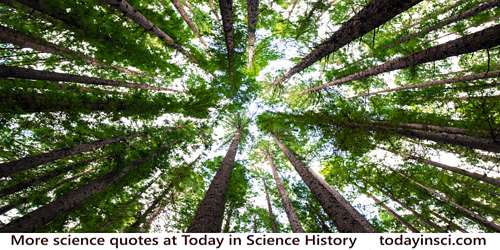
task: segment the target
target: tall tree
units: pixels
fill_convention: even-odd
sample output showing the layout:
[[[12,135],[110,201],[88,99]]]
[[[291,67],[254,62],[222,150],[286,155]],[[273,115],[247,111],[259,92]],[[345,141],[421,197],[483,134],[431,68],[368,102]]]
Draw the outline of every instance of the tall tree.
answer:
[[[233,0],[219,0],[220,12],[222,18],[223,30],[224,32],[226,45],[227,61],[228,71],[230,75],[233,70],[234,44],[234,38],[233,15]]]
[[[278,233],[278,228],[276,218],[273,212],[272,205],[267,184],[265,178],[263,178],[264,189],[266,200],[268,211],[269,217],[271,221],[271,228],[273,233]]]
[[[400,223],[403,225],[412,232],[414,233],[418,233],[420,231],[417,229],[412,225],[408,222],[400,215],[395,211],[377,198],[372,194],[371,193],[367,193],[367,194],[375,203],[376,204],[381,206],[382,207],[389,213]]]
[[[225,206],[225,195],[227,191],[230,177],[235,164],[235,156],[236,156],[241,137],[241,131],[239,127],[233,137],[233,139],[223,160],[220,167],[216,173],[203,199],[200,203],[191,224],[187,230],[187,232],[192,233],[201,232],[206,233],[210,232],[215,233],[221,232],[223,218]]]
[[[191,30],[195,36],[197,36],[201,44],[206,48],[208,48],[208,44],[206,42],[203,38],[202,35],[195,24],[193,22],[184,9],[183,4],[178,0],[171,0],[172,3],[178,12],[179,14]]]
[[[340,193],[332,188],[320,178],[312,173],[295,155],[292,151],[287,148],[274,134],[273,137],[276,143],[306,184],[319,201],[324,210],[330,217],[337,227],[339,232],[374,232],[374,230],[367,220],[353,207],[345,200]]]
[[[255,35],[256,29],[257,19],[259,12],[259,0],[247,0],[247,9],[248,29],[247,27],[248,33],[248,37],[247,52],[248,56],[247,65],[248,68],[252,68],[252,65],[254,61],[255,50],[256,34]]]
[[[303,233],[305,232],[297,216],[291,203],[284,185],[274,163],[274,160],[269,150],[266,154],[267,160],[271,168],[273,177],[275,181],[280,197],[292,230],[292,232],[297,233]]]

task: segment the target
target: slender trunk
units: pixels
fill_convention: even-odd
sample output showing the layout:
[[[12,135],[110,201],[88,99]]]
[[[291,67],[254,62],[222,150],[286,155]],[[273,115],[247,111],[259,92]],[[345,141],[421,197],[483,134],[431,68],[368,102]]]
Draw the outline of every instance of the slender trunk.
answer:
[[[420,231],[413,226],[402,217],[395,211],[389,207],[383,202],[371,194],[369,193],[366,195],[373,199],[374,202],[382,207],[396,219],[399,223],[403,225],[413,233],[419,233]]]
[[[324,211],[328,214],[330,218],[335,224],[339,232],[349,232],[353,233],[366,232],[374,232],[374,230],[367,220],[353,207],[345,199],[342,195],[327,184],[321,177],[317,176],[305,166],[305,164],[296,157],[294,153],[290,150],[273,134],[273,137],[276,143],[289,160],[303,180],[320,203]]]
[[[449,205],[462,213],[470,219],[480,224],[485,227],[500,233],[500,225],[499,225],[492,221],[490,221],[476,213],[460,205],[453,201],[448,197],[444,194],[438,191],[428,187],[410,178],[406,175],[400,172],[394,171],[404,178],[408,180],[412,183],[424,190],[430,195],[444,203]]]
[[[51,179],[64,174],[84,164],[88,164],[93,160],[84,160],[86,161],[70,164],[64,167],[56,169],[52,171],[46,173],[40,176],[35,177],[31,179],[19,182],[14,185],[10,186],[0,190],[0,198],[20,191],[29,188],[34,187],[46,182]]]
[[[225,224],[222,231],[224,233],[229,233],[230,231],[230,227],[232,216],[234,211],[234,207],[231,205],[227,207],[229,208],[228,209]]]
[[[259,0],[247,0],[247,7],[248,29],[248,42],[247,51],[248,57],[247,66],[249,69],[252,68],[253,63],[254,59],[255,49],[256,36],[255,31],[256,33],[256,27],[257,19],[259,12]]]
[[[179,91],[168,88],[160,87],[156,87],[151,85],[139,83],[125,81],[121,81],[105,79],[94,77],[71,74],[62,73],[24,68],[14,66],[10,66],[0,65],[0,78],[17,78],[33,80],[61,81],[66,82],[105,86],[120,87],[136,89],[142,89],[158,91],[179,92]]]
[[[305,232],[299,220],[289,199],[288,194],[280,177],[278,173],[272,157],[270,153],[266,151],[266,156],[269,163],[271,167],[273,176],[284,208],[292,230],[292,232],[297,233],[303,233]]]
[[[163,41],[170,47],[184,55],[190,61],[195,64],[199,64],[198,63],[194,56],[180,45],[175,42],[172,37],[171,37],[157,26],[149,20],[144,16],[136,9],[125,0],[100,0],[103,2],[108,4],[112,7],[117,9],[120,11],[130,19],[143,28],[148,32],[159,38]]]
[[[13,44],[22,48],[30,48],[37,51],[44,53],[48,53],[55,54],[83,61],[91,65],[103,68],[112,68],[122,73],[129,74],[142,74],[142,72],[138,72],[125,68],[117,66],[112,65],[108,65],[84,54],[80,52],[74,51],[46,41],[33,37],[27,35],[23,33],[0,25],[0,41]]]
[[[422,0],[410,0],[406,1],[392,0],[372,0],[365,7],[348,21],[341,26],[331,37],[314,48],[311,52],[301,59],[301,61],[273,83],[273,85],[280,85],[297,73],[298,73],[318,61],[341,48],[347,44],[359,38],[388,21],[397,15],[405,11],[421,1]]]
[[[417,32],[413,33],[403,36],[395,41],[394,41],[389,45],[384,47],[383,49],[387,49],[392,48],[398,45],[414,39],[419,37],[424,36],[431,32],[439,29],[444,27],[448,25],[468,18],[476,15],[484,11],[500,6],[500,1],[496,0],[491,0],[481,4],[463,12],[457,15],[453,15],[449,17],[439,21],[436,23]]]
[[[225,38],[227,54],[227,59],[228,71],[232,73],[232,65],[234,50],[234,41],[233,34],[234,36],[233,25],[233,0],[219,0],[220,12],[222,18],[223,28]]]
[[[431,210],[430,209],[430,213],[441,220],[449,225],[448,227],[451,228],[455,228],[461,232],[463,233],[467,233],[469,231],[467,231],[463,228],[454,222],[444,216],[443,216],[438,213]]]
[[[299,0],[291,0],[293,1],[291,5],[291,8],[288,14],[288,19],[290,19],[293,12]]]
[[[478,73],[459,77],[455,77],[447,79],[435,80],[424,82],[423,83],[406,85],[398,87],[385,89],[377,91],[365,93],[353,97],[363,97],[375,95],[384,93],[397,92],[404,90],[413,89],[417,89],[428,88],[448,84],[454,83],[458,83],[472,81],[483,79],[494,78],[500,77],[500,69],[495,71]]]
[[[217,9],[215,5],[214,0],[208,0],[209,7],[211,11],[218,21],[221,22],[221,18],[219,14],[220,13],[215,10]]]
[[[163,189],[161,193],[157,195],[148,208],[142,214],[140,210],[137,214],[135,222],[127,228],[126,232],[147,232],[147,230],[151,225],[151,224],[157,217],[160,213],[164,207],[167,200],[165,197],[171,190],[173,184],[171,181],[168,186]]]
[[[204,199],[201,201],[191,224],[187,230],[188,233],[210,233],[208,232],[217,233],[221,231],[226,199],[225,197],[228,187],[229,181],[235,162],[235,156],[236,156],[241,135],[241,131],[238,129],[221,164],[221,165],[214,177],[207,191],[206,191]]]
[[[72,147],[64,148],[55,150],[45,153],[33,156],[30,156],[17,160],[0,164],[0,177],[7,177],[19,172],[34,168],[38,166],[52,162],[68,157],[77,155],[86,152],[93,151],[107,145],[122,142],[132,137],[133,136],[127,137],[121,136],[108,139],[99,140],[92,142],[79,144]]]
[[[474,52],[483,49],[487,49],[500,44],[500,36],[497,35],[500,33],[500,25],[496,25],[465,36],[458,39],[423,50],[410,55],[390,60],[382,64],[363,71],[358,72],[316,87],[311,88],[304,91],[306,93],[316,92],[332,86],[336,86],[357,80],[387,72],[417,65],[424,63],[435,61],[458,55]]]
[[[171,0],[172,3],[180,15],[191,30],[192,31],[194,35],[198,37],[202,45],[206,48],[208,48],[208,46],[198,29],[186,12],[183,7],[182,3],[178,0]]]
[[[48,223],[57,216],[70,211],[80,206],[92,196],[104,190],[121,179],[126,175],[137,168],[152,157],[151,156],[136,160],[122,168],[117,169],[101,177],[91,181],[84,185],[74,190],[65,193],[51,202],[36,209],[20,218],[14,220],[5,226],[0,228],[0,232],[34,232]]]
[[[408,158],[413,159],[426,164],[452,172],[465,176],[469,177],[478,181],[482,181],[483,182],[488,183],[497,187],[500,187],[500,180],[492,177],[489,177],[485,174],[481,174],[472,172],[456,167],[451,166],[441,163],[426,159],[422,157],[414,156],[408,156]]]
[[[273,233],[278,233],[278,228],[275,215],[274,214],[272,209],[272,205],[268,189],[267,184],[264,178],[263,177],[264,188],[266,199],[269,217],[271,222],[271,228]]]

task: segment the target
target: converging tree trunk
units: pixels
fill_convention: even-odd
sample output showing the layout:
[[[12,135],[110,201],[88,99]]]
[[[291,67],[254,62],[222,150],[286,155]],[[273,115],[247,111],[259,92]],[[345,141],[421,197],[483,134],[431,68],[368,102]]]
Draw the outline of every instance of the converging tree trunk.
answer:
[[[22,48],[30,48],[39,52],[55,54],[84,61],[89,64],[102,68],[111,68],[116,70],[122,73],[129,74],[142,74],[142,72],[135,71],[125,68],[113,65],[108,65],[95,59],[80,52],[74,51],[49,42],[44,41],[40,39],[27,35],[23,33],[0,25],[0,41],[13,44]]]
[[[395,211],[389,207],[383,202],[381,201],[370,193],[367,193],[367,197],[368,195],[375,203],[376,204],[381,206],[382,207],[396,219],[399,223],[403,225],[412,232],[415,233],[419,233],[419,230],[417,229],[412,225],[408,222],[400,215]]]
[[[273,85],[280,85],[295,74],[300,72],[311,65],[341,48],[347,44],[361,37],[370,31],[382,25],[397,15],[407,10],[421,1],[422,0],[409,0],[405,1],[393,0],[372,0],[360,11],[348,21],[341,26],[332,36],[317,46],[308,54],[300,60],[301,61],[289,70],[282,76],[274,81]]]
[[[274,140],[281,150],[287,157],[298,173],[314,195],[318,200],[324,210],[335,224],[339,232],[348,232],[352,233],[369,232],[374,232],[374,230],[367,220],[353,207],[348,202],[340,193],[332,188],[325,182],[306,167],[304,163],[297,158],[294,153],[290,150],[274,135],[273,136]]]
[[[399,87],[385,89],[373,92],[369,92],[355,96],[353,97],[364,97],[371,96],[379,94],[394,92],[398,92],[403,90],[416,89],[428,88],[436,86],[444,85],[454,83],[458,83],[478,80],[491,78],[495,78],[500,77],[500,70],[494,70],[496,71],[478,73],[474,74],[471,74],[464,76],[438,80],[432,80],[417,84],[404,85]]]
[[[252,68],[253,63],[254,59],[255,49],[256,36],[255,31],[256,33],[256,27],[257,19],[259,12],[259,0],[247,0],[247,7],[248,29],[248,38],[247,51],[248,57],[247,66],[248,68]]]
[[[233,13],[233,0],[219,0],[220,12],[222,19],[223,27],[225,38],[227,54],[227,61],[228,71],[231,73],[233,69],[234,42]]]
[[[198,64],[198,63],[194,56],[180,45],[175,42],[174,39],[149,20],[144,16],[136,9],[125,0],[100,0],[119,10],[130,19],[140,26],[148,32],[159,38],[163,41],[170,47],[184,55],[190,61],[193,63]]]
[[[303,233],[305,232],[295,212],[284,185],[277,171],[273,158],[269,152],[266,152],[267,161],[268,161],[271,167],[273,176],[284,208],[292,230],[292,232],[297,233]]]
[[[125,141],[133,137],[133,136],[126,137],[124,136],[114,137],[114,138],[99,140],[93,142],[80,144],[71,147],[54,150],[49,152],[33,156],[30,156],[17,160],[0,164],[0,177],[10,176],[16,173],[30,169],[32,169],[38,166],[49,163],[68,157],[77,155],[86,152],[93,151],[108,145]]]
[[[200,41],[201,44],[206,48],[208,48],[208,46],[197,27],[193,22],[184,9],[183,5],[182,4],[179,0],[171,0],[172,3],[180,15],[191,30],[195,36],[197,36]]]
[[[188,233],[219,233],[221,230],[226,200],[225,197],[228,187],[231,174],[235,164],[235,158],[241,137],[241,131],[238,129],[234,135],[233,139],[226,154],[207,191],[203,199],[200,203],[191,224],[187,230]]]
[[[278,228],[276,220],[276,218],[273,212],[271,200],[270,198],[267,184],[264,178],[263,179],[264,189],[265,193],[268,211],[269,216],[271,224],[271,229],[273,233],[278,233]]]
[[[468,18],[476,15],[484,11],[500,6],[500,1],[496,0],[491,0],[481,4],[463,12],[457,15],[451,15],[450,17],[443,19],[428,27],[426,27],[421,30],[420,31],[403,36],[394,41],[389,45],[386,46],[382,49],[387,49],[392,48],[398,45],[419,37],[424,36],[429,33],[444,27],[448,25]]]
[[[104,86],[120,87],[136,89],[141,89],[159,91],[176,92],[180,92],[169,88],[160,87],[156,87],[151,85],[141,83],[104,79],[94,77],[71,74],[52,72],[51,71],[37,70],[12,66],[0,65],[0,78],[14,78],[34,80],[42,80],[58,82],[60,81],[65,82],[77,83]]]
[[[454,228],[463,233],[469,233],[465,229],[457,224],[451,220],[440,214],[431,210],[430,209],[430,213],[439,219],[448,224],[448,228],[451,229],[453,229]]]
[[[382,64],[341,78],[322,85],[305,90],[304,93],[316,92],[329,87],[343,84],[368,77],[395,70],[409,67],[450,57],[473,52],[483,49],[488,49],[500,44],[500,36],[497,35],[500,33],[500,25],[496,25],[468,35],[467,35],[455,40],[451,41],[414,53],[410,55],[390,60]]]

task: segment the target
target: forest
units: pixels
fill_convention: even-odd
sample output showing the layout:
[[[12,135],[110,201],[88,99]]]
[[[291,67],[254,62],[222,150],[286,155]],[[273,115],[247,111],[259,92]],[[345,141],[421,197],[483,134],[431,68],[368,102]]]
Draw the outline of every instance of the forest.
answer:
[[[0,232],[58,232],[317,233],[403,233],[500,232],[500,3],[495,0],[0,0]]]

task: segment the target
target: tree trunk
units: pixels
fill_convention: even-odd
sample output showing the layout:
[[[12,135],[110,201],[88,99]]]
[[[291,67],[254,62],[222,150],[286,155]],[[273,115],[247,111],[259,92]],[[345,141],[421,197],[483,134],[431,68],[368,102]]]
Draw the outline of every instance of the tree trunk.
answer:
[[[500,36],[497,35],[500,33],[500,25],[495,25],[495,26],[464,36],[458,39],[441,44],[410,55],[390,60],[382,64],[363,71],[358,72],[316,87],[311,88],[304,91],[306,93],[316,92],[332,86],[337,86],[349,82],[391,71],[405,68],[450,57],[473,52],[483,49],[487,49],[500,44]]]
[[[298,0],[292,0],[291,8],[288,14],[288,19],[290,19],[293,12],[298,2]]]
[[[392,88],[371,92],[365,93],[353,97],[363,97],[375,95],[384,93],[397,92],[402,90],[427,88],[437,86],[453,83],[458,83],[483,79],[494,78],[500,77],[500,69],[495,71],[478,73],[459,77],[455,77],[447,79],[438,80],[434,80],[421,83],[408,85]]]
[[[348,21],[341,26],[331,37],[314,48],[311,52],[301,59],[301,61],[273,83],[273,85],[280,85],[295,74],[300,72],[314,63],[318,61],[341,48],[347,44],[361,37],[372,30],[382,25],[397,15],[405,11],[420,2],[422,0],[409,0],[405,1],[393,0],[372,0],[365,7]]]
[[[40,176],[35,177],[31,179],[19,182],[14,185],[10,186],[0,190],[0,198],[20,191],[32,187],[34,187],[40,184],[44,183],[53,178],[59,176],[68,172],[83,164],[88,164],[93,160],[85,160],[85,161],[74,163],[61,168],[56,169],[52,171],[46,173]]]
[[[401,44],[419,37],[424,36],[431,32],[439,29],[444,27],[448,25],[468,18],[476,15],[484,11],[500,6],[500,1],[496,0],[491,0],[481,4],[463,12],[457,15],[453,15],[449,17],[439,21],[433,25],[432,25],[417,32],[406,35],[400,38],[395,41],[391,42],[391,44],[382,48],[384,49],[389,49]]]
[[[483,182],[488,183],[497,187],[500,187],[500,180],[492,177],[489,177],[485,174],[481,174],[472,172],[456,167],[451,166],[441,163],[426,159],[422,157],[414,156],[408,156],[408,158],[413,159],[426,164],[452,172],[465,176],[469,177],[478,181],[482,181]]]
[[[259,0],[247,0],[247,7],[248,29],[248,42],[247,51],[248,57],[247,66],[249,69],[252,68],[253,63],[254,59],[255,49],[256,36],[255,31],[256,33],[256,27],[257,19],[259,12]]]
[[[141,89],[159,91],[176,92],[180,92],[169,88],[160,87],[156,87],[151,85],[126,81],[122,81],[103,79],[95,77],[85,76],[47,71],[24,68],[14,66],[10,66],[0,65],[0,78],[17,78],[33,80],[43,80],[59,82],[58,81],[77,83],[105,86],[120,87],[136,89]]]
[[[399,223],[403,225],[413,233],[419,233],[420,231],[413,226],[402,217],[395,211],[389,207],[383,202],[371,194],[370,193],[366,193],[367,195],[368,196],[373,199],[374,202],[382,207],[396,219]]]
[[[174,49],[184,55],[190,61],[195,64],[199,64],[198,63],[194,56],[180,45],[175,42],[170,36],[149,20],[125,0],[100,0],[103,2],[108,4],[112,7],[119,10],[130,19],[143,28],[148,32],[159,38],[163,41],[170,47]]]
[[[428,187],[410,178],[406,175],[401,173],[402,172],[394,171],[404,178],[408,180],[412,183],[424,190],[430,195],[435,198],[444,203],[449,205],[462,213],[471,220],[475,221],[485,227],[495,231],[496,232],[500,232],[500,226],[492,221],[490,221],[474,212],[456,203],[444,194],[438,191]]]
[[[17,160],[0,164],[0,177],[7,177],[19,172],[34,168],[38,166],[52,162],[68,157],[95,150],[107,145],[122,142],[133,137],[133,136],[126,137],[122,136],[114,137],[114,138],[99,140],[89,143],[85,143],[76,145],[72,147],[64,148],[55,150],[45,153],[34,156],[30,156]]]
[[[232,216],[234,211],[234,207],[230,205],[229,204],[228,209],[225,224],[222,231],[224,233],[229,233],[230,231],[230,227]]]
[[[208,0],[208,3],[211,11],[219,22],[221,21],[221,16],[220,18],[219,12],[216,11],[216,9],[217,9],[213,0]]]
[[[142,74],[142,72],[133,71],[122,67],[112,65],[108,65],[99,61],[96,59],[85,55],[85,54],[62,47],[52,43],[48,42],[32,37],[20,32],[0,25],[0,41],[18,46],[22,48],[30,48],[37,51],[44,53],[48,53],[55,54],[83,61],[91,65],[96,66],[102,68],[112,68],[122,73],[129,74]]]
[[[110,172],[101,177],[91,181],[84,185],[74,190],[65,193],[51,202],[36,209],[20,218],[14,220],[5,226],[0,228],[0,232],[6,233],[7,232],[18,232],[34,232],[48,223],[57,216],[70,211],[80,206],[93,195],[103,191],[110,186],[118,181],[130,172],[134,170],[151,158],[151,156],[136,160],[124,167]]]
[[[278,228],[275,215],[274,214],[272,209],[272,205],[268,189],[267,184],[264,178],[263,177],[264,188],[266,199],[268,210],[269,217],[271,222],[271,229],[273,233],[278,233]]]
[[[225,195],[227,191],[230,177],[235,164],[235,156],[236,156],[241,135],[241,131],[238,129],[235,134],[233,139],[225,156],[207,191],[206,191],[204,199],[200,203],[196,213],[191,224],[187,230],[188,233],[219,233],[221,230],[225,205]]]
[[[220,12],[222,19],[223,27],[225,38],[227,54],[227,58],[228,72],[232,72],[233,59],[234,49],[234,41],[233,34],[234,36],[233,25],[233,0],[219,0]]]
[[[335,224],[339,232],[348,232],[352,233],[367,232],[374,232],[374,230],[367,220],[353,207],[344,199],[340,193],[332,188],[318,176],[317,176],[305,166],[305,164],[299,160],[291,150],[289,150],[273,133],[273,137],[276,143],[289,160],[310,190],[318,200],[324,210]]]
[[[430,213],[441,220],[449,224],[448,228],[455,228],[461,232],[464,233],[468,233],[468,231],[467,231],[463,228],[454,222],[444,216],[443,216],[438,213],[431,210],[430,209]]]
[[[280,177],[278,173],[272,157],[270,153],[266,151],[266,156],[269,163],[271,167],[273,176],[284,208],[292,230],[292,232],[297,233],[305,233],[299,220],[289,199],[288,194]]]
[[[171,0],[172,3],[180,15],[191,30],[195,36],[197,36],[199,39],[201,44],[206,48],[208,48],[208,46],[198,29],[186,12],[183,7],[182,3],[178,0]]]

